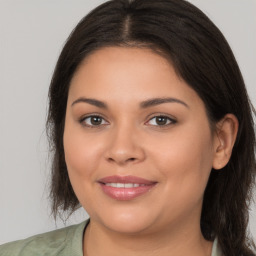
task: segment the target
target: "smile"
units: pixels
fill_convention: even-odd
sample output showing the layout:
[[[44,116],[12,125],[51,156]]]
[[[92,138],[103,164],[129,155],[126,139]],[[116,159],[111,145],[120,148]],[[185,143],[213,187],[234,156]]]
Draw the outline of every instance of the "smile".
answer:
[[[146,180],[139,177],[131,176],[110,176],[102,179],[98,181],[98,182],[101,187],[104,194],[113,199],[124,201],[129,200],[131,200],[135,198],[143,195],[150,191],[157,183],[157,182]]]
[[[130,188],[142,186],[145,186],[145,184],[128,183],[127,183],[106,183],[105,186],[108,186],[118,188]]]

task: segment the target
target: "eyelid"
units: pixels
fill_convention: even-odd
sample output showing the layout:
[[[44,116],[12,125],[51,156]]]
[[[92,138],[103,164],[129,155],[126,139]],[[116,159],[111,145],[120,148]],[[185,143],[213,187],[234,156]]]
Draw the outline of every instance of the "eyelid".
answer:
[[[177,123],[177,119],[174,117],[168,114],[162,113],[154,113],[149,115],[148,115],[146,119],[147,120],[144,124],[149,126],[153,126],[159,128],[164,128],[168,126],[175,125],[173,124]],[[109,123],[105,117],[101,114],[97,113],[91,113],[84,115],[80,118],[78,120],[83,126],[91,128],[100,128],[109,124]],[[93,117],[99,117],[103,119],[105,123],[104,124],[94,125],[89,125],[85,123],[84,124],[84,120],[88,118],[92,118]],[[161,125],[155,125],[147,124],[153,119],[158,117],[162,117],[167,118],[170,122],[169,124]]]
[[[176,122],[177,124],[177,119],[172,116],[168,115],[169,114],[159,113],[154,113],[147,117],[147,121],[145,123],[146,125],[162,128],[166,128],[167,126],[174,125]],[[158,117],[163,117],[168,119],[169,121],[170,119],[170,123],[169,124],[161,125],[152,125],[148,124],[149,122],[150,121],[155,118],[157,118]]]
[[[84,115],[80,118],[79,119],[79,123],[81,123],[81,125],[82,125],[89,128],[99,128],[108,124],[109,124],[109,123],[103,115],[98,113],[91,113],[89,114]],[[106,122],[105,124],[95,125],[89,125],[84,122],[87,118],[91,118],[93,117],[97,117],[101,118]]]

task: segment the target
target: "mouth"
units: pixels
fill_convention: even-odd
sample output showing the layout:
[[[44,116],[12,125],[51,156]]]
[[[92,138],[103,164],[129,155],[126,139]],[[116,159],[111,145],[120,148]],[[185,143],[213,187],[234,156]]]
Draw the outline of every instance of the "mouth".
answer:
[[[157,183],[158,182],[152,181],[151,181],[134,176],[109,176],[99,180],[98,182],[102,189],[105,194],[110,197],[114,199],[123,201],[130,200],[143,195],[150,191]]]

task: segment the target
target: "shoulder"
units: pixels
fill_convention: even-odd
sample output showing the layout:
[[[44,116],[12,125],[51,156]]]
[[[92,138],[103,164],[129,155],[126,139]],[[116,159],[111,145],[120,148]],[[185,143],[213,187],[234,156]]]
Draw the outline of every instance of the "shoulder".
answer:
[[[219,244],[218,239],[217,237],[216,237],[213,243],[212,252],[211,256],[223,256],[222,251]]]
[[[49,232],[33,236],[26,239],[12,242],[6,244],[0,245],[0,255],[3,256],[41,256],[45,255],[50,256],[60,256],[71,255],[80,256],[82,252],[82,240],[84,229],[89,221],[85,221],[80,224],[75,225]]]

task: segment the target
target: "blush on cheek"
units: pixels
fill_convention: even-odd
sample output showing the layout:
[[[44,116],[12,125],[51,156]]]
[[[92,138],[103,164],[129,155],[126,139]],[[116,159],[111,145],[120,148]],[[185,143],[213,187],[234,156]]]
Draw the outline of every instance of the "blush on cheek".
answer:
[[[66,163],[68,168],[69,176],[78,182],[82,183],[86,180],[95,180],[93,175],[96,175],[95,170],[99,169],[99,165],[100,163],[98,155],[101,154],[101,150],[97,147],[90,147],[90,143],[87,143],[81,139],[77,140],[70,137],[66,136],[64,140],[64,145],[65,157]]]
[[[207,183],[211,170],[212,152],[209,146],[211,141],[207,142],[207,140],[200,139],[200,133],[193,133],[192,132],[193,136],[186,136],[173,138],[172,142],[174,146],[170,148],[170,143],[168,143],[168,147],[164,150],[161,151],[161,154],[158,153],[158,159],[162,160],[157,162],[161,164],[158,167],[161,172],[166,178],[166,180],[170,182],[170,189],[174,191],[177,190],[185,196],[194,194],[191,192],[198,190],[198,193],[194,193],[199,197],[201,197],[203,193]],[[204,135],[203,138],[207,138]]]

